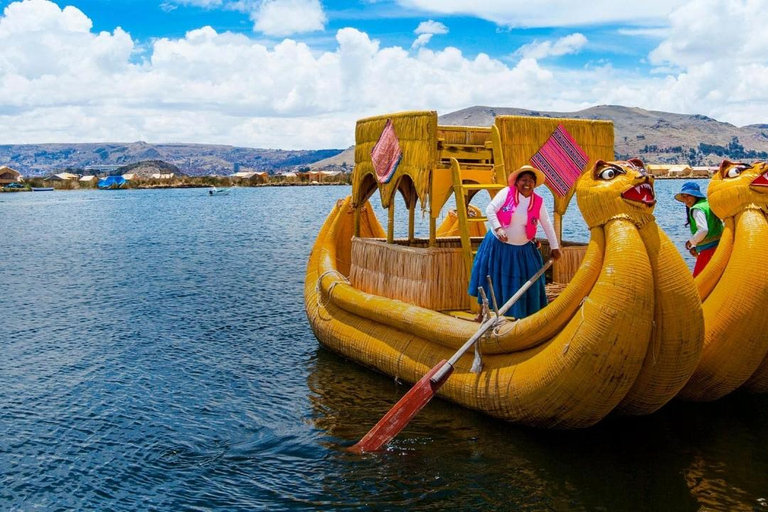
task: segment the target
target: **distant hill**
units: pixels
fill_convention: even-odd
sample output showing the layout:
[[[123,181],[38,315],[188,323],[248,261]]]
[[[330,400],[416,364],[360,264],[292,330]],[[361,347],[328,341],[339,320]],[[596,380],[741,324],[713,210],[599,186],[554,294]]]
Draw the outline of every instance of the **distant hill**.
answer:
[[[173,174],[177,176],[182,176],[185,174],[176,166],[160,160],[149,160],[135,163],[120,167],[114,171],[109,173],[115,175],[134,174],[144,178],[149,178],[154,174]]]
[[[66,168],[89,171],[100,170],[109,173],[123,166],[144,161],[162,161],[175,166],[183,173],[191,176],[217,174],[229,175],[241,168],[246,168],[268,172],[305,165],[339,154],[341,149],[313,150],[290,150],[246,148],[221,145],[191,144],[152,144],[144,142],[128,143],[36,144],[0,145],[0,165],[7,165],[19,171],[26,176],[37,176],[50,174]]]
[[[354,166],[354,154],[355,146],[353,145],[334,156],[312,163],[309,167],[313,170],[341,170],[351,172]]]
[[[685,115],[627,107],[602,105],[575,112],[548,112],[515,108],[476,106],[440,116],[439,124],[446,125],[490,126],[497,115],[516,115],[613,120],[615,129],[615,151],[618,158],[639,157],[650,163],[683,163],[691,165],[717,165],[725,157],[736,160],[768,159],[768,124],[757,124],[739,127],[701,115]],[[247,148],[219,145],[189,144],[150,144],[145,142],[118,143],[0,145],[0,165],[7,165],[27,176],[47,175],[68,168],[91,172],[95,169],[113,173],[120,167],[148,160],[161,161],[178,167],[179,172],[192,176],[213,174],[228,175],[240,169],[251,169],[270,172],[307,166],[313,169],[354,169],[354,148],[298,151]]]
[[[548,112],[511,108],[483,107],[479,106],[465,109],[438,117],[440,124],[451,125],[490,126],[497,115],[519,115],[549,117],[567,117],[585,119],[613,120],[615,132],[615,150],[617,158],[623,159],[637,157],[652,163],[677,163],[695,165],[717,165],[725,157],[750,160],[768,158],[768,124],[751,125],[740,128],[702,115],[686,115],[619,106],[598,106],[575,112]]]
[[[758,124],[739,127],[700,115],[685,115],[618,106],[599,106],[575,112],[549,112],[512,108],[476,106],[440,116],[438,123],[444,125],[490,126],[497,115],[518,115],[542,117],[565,117],[585,119],[605,119],[614,121],[616,157],[622,159],[638,157],[650,163],[659,163],[701,165],[718,165],[724,157],[747,160],[768,159],[768,124]],[[346,164],[351,169],[354,165],[354,145],[330,159],[314,163],[311,167],[318,168],[328,165],[340,166]]]

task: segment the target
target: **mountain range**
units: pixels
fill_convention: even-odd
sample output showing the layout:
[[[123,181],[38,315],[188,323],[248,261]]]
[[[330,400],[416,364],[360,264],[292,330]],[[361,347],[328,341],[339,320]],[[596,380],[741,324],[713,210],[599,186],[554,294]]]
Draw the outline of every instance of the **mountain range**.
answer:
[[[341,149],[306,150],[257,149],[219,145],[195,144],[152,144],[142,141],[129,143],[88,143],[72,144],[64,143],[0,145],[0,165],[6,165],[19,171],[22,175],[31,177],[51,174],[65,170],[99,171],[108,173],[132,164],[147,161],[162,161],[177,167],[181,173],[192,176],[205,175],[229,175],[241,169],[249,169],[273,173],[277,170],[302,166],[339,154]]]
[[[649,163],[665,164],[716,165],[724,158],[735,160],[768,159],[768,124],[758,124],[739,127],[701,115],[687,115],[620,106],[601,105],[574,112],[558,112],[538,111],[516,108],[476,106],[439,116],[439,125],[490,126],[497,115],[515,115],[613,120],[615,130],[615,152],[618,159],[638,157]],[[295,150],[263,149],[201,144],[153,144],[145,142],[132,143],[32,144],[0,145],[0,165],[6,165],[20,171],[25,176],[47,175],[64,169],[101,170],[109,171],[142,161],[157,160],[172,164],[188,175],[228,175],[245,168],[273,173],[279,170],[307,167],[320,168],[352,169],[354,165],[354,149]]]
[[[438,121],[439,125],[491,126],[498,115],[512,115],[612,120],[614,124],[615,138],[614,146],[617,159],[640,158],[650,164],[687,164],[693,166],[716,166],[725,158],[740,160],[768,159],[768,124],[758,124],[739,127],[701,115],[687,115],[620,106],[602,105],[575,112],[551,112],[512,108],[476,106],[439,116]],[[329,159],[312,164],[312,168],[321,168],[326,164],[354,166],[354,146]]]

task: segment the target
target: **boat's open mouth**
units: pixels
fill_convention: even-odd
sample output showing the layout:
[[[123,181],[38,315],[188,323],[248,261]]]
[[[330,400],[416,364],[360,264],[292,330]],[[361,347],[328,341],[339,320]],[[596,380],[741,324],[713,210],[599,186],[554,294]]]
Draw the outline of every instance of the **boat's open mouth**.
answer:
[[[622,197],[627,200],[641,203],[648,206],[653,206],[656,202],[654,188],[650,183],[644,182],[629,189],[622,193]]]
[[[768,171],[766,171],[766,172],[760,175],[754,180],[753,180],[751,184],[752,186],[763,187],[768,187]]]

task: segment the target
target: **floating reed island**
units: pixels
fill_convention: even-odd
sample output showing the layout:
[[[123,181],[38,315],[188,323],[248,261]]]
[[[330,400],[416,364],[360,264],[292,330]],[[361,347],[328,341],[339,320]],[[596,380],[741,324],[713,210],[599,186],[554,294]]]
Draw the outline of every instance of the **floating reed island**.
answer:
[[[556,428],[587,428],[610,414],[650,415],[680,393],[689,400],[712,400],[745,384],[756,391],[768,388],[768,334],[767,316],[757,309],[768,300],[768,271],[749,272],[768,250],[763,189],[749,184],[765,170],[758,166],[742,172],[744,184],[726,185],[732,173],[722,168],[713,180],[712,209],[726,219],[726,237],[707,272],[694,281],[679,252],[654,220],[654,180],[639,160],[614,162],[614,131],[610,121],[500,116],[491,127],[438,126],[436,112],[421,110],[362,119],[357,123],[352,195],[334,205],[319,233],[308,262],[305,284],[305,308],[313,331],[322,345],[349,359],[402,381],[414,383],[461,348],[479,329],[472,320],[479,305],[467,292],[474,254],[485,233],[485,219],[471,203],[478,193],[494,194],[505,187],[509,173],[530,163],[547,172],[547,184],[554,196],[554,228],[561,241],[563,217],[574,197],[591,235],[588,243],[561,242],[561,256],[547,276],[548,306],[523,319],[498,318],[477,343],[475,357],[470,353],[457,359],[452,375],[438,391],[441,397],[489,415],[525,425]],[[395,195],[400,193],[409,212],[408,238],[394,239]],[[429,239],[415,237],[414,220],[417,207],[429,215]],[[385,230],[368,203],[375,194],[388,212]],[[456,209],[439,227],[436,222],[450,197],[455,197]],[[546,240],[541,240],[542,257],[547,260],[550,250]],[[743,338],[749,349],[733,349]],[[719,180],[732,191],[720,193]],[[736,313],[739,293],[743,308]],[[734,312],[736,320],[723,319]],[[372,418],[386,411],[372,411]]]

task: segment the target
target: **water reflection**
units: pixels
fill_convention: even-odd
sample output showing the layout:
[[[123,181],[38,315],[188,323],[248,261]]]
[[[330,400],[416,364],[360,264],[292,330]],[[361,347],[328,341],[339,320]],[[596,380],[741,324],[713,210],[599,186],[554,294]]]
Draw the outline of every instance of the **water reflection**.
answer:
[[[315,426],[328,434],[328,443],[339,451],[342,488],[336,479],[327,488],[347,504],[350,496],[368,495],[367,504],[407,506],[411,510],[426,510],[447,502],[459,508],[489,508],[511,510],[751,510],[761,506],[768,483],[768,442],[755,437],[765,431],[768,397],[739,395],[714,404],[671,403],[655,415],[639,418],[611,417],[592,429],[565,432],[531,429],[494,420],[440,400],[433,400],[383,453],[358,457],[341,451],[358,440],[391,407],[408,388],[319,348],[310,368],[308,382]]]

